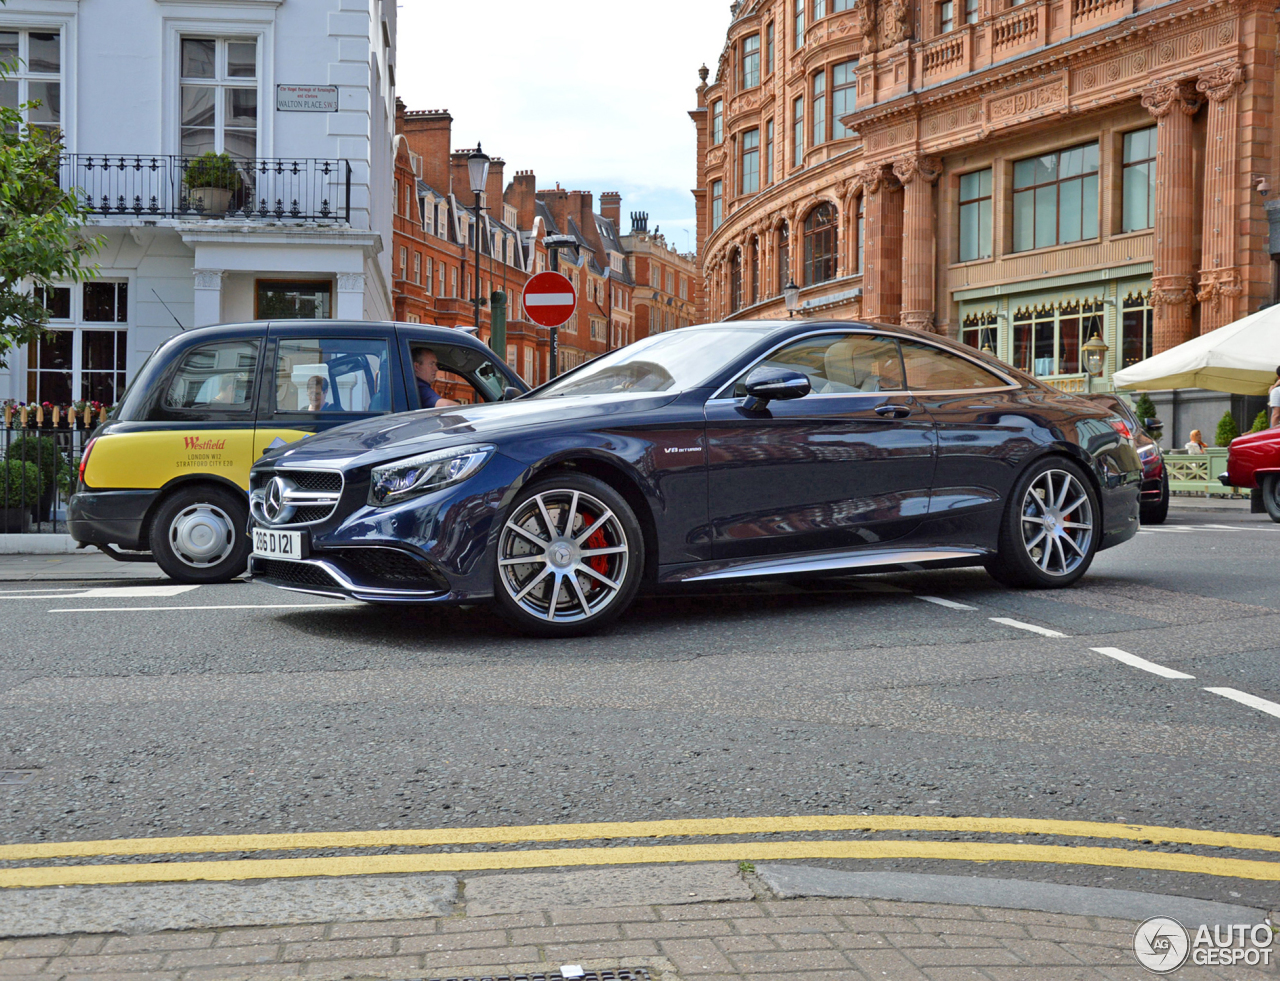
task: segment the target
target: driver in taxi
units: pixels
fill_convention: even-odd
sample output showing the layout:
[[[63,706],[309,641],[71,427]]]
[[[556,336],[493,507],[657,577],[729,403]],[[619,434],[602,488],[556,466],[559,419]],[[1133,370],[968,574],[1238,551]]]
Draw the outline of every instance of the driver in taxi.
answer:
[[[413,348],[413,368],[422,408],[430,408],[456,406],[458,402],[440,396],[433,388],[438,372],[438,357],[432,349],[424,347]]]

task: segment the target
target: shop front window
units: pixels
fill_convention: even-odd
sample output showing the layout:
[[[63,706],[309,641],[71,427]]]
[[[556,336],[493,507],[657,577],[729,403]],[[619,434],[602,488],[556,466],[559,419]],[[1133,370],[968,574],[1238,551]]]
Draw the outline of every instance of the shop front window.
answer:
[[[998,326],[999,322],[997,311],[982,311],[968,314],[961,321],[960,340],[967,345],[995,356],[999,350]]]
[[[1038,377],[1078,374],[1084,370],[1081,359],[1081,345],[1096,332],[1101,335],[1103,328],[1103,305],[1099,297],[1085,300],[1073,299],[1057,303],[1026,306],[1016,310],[1013,319],[1014,343],[1014,366]]]
[[[1129,292],[1123,299],[1122,310],[1120,356],[1121,367],[1128,367],[1145,359],[1153,354],[1153,313],[1150,303],[1150,292]]]

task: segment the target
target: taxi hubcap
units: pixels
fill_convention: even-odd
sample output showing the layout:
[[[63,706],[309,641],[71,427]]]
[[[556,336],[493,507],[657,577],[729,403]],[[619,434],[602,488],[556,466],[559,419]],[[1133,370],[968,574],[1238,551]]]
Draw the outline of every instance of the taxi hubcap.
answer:
[[[171,549],[181,561],[194,568],[206,568],[222,561],[234,549],[234,526],[229,516],[221,509],[206,502],[190,506],[178,514],[171,524],[169,535]]]

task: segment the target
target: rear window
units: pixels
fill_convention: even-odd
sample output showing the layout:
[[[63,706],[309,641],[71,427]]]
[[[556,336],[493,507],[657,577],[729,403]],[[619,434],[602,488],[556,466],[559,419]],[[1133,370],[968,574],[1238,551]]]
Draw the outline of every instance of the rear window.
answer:
[[[260,344],[257,339],[238,339],[208,343],[194,348],[183,355],[175,372],[166,389],[162,404],[168,409],[192,409],[204,412],[244,412],[251,408],[254,394],[253,390]]]

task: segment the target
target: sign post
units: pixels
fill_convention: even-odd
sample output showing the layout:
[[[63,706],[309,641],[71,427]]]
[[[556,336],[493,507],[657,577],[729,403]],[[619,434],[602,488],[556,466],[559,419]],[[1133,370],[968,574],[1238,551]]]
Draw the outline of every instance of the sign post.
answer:
[[[548,271],[534,275],[526,284],[523,295],[523,303],[528,319],[536,324],[549,328],[550,334],[549,356],[550,362],[549,375],[553,378],[558,375],[558,327],[569,320],[576,308],[576,293],[570,280],[558,272]]]

